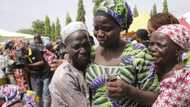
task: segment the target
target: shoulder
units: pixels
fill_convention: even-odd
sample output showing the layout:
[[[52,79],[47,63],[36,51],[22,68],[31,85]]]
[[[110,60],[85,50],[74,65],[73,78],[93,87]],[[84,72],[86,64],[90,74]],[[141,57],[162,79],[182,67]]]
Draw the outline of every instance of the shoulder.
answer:
[[[79,72],[77,69],[76,69],[70,64],[66,61],[62,63],[56,70],[52,78],[52,83],[55,82],[55,83],[60,82],[68,82],[68,80],[76,80],[76,79],[79,75],[78,71]]]
[[[53,78],[55,75],[56,77],[56,78],[66,74],[68,71],[70,64],[68,62],[64,62],[60,65],[59,65],[57,69],[55,70]]]
[[[127,43],[125,47],[124,52],[126,52],[135,53],[133,54],[140,52],[140,51],[147,52],[148,50],[143,44],[139,43]]]
[[[128,59],[129,60],[134,62],[136,59],[137,63],[139,61],[143,62],[144,61],[149,61],[153,60],[151,54],[150,56],[150,52],[148,50],[143,44],[139,43],[129,43],[127,44],[126,45],[126,46],[122,54],[122,60]]]

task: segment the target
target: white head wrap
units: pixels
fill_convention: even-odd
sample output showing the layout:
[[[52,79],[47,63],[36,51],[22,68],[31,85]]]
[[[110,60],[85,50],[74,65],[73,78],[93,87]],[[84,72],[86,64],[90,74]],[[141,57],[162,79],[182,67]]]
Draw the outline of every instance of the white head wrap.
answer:
[[[86,25],[82,22],[72,22],[70,23],[66,26],[63,28],[63,31],[62,38],[64,44],[66,38],[72,33],[77,31],[82,30],[88,31]]]

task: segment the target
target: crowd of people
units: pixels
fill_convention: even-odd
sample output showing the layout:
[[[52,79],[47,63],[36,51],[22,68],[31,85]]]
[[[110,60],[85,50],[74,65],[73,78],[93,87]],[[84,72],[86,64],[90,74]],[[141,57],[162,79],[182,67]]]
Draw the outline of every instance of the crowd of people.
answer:
[[[36,35],[33,40],[33,42],[21,40],[20,39],[8,41],[3,47],[0,47],[0,105],[3,107],[76,107],[190,107],[190,70],[189,66],[190,58],[190,30],[185,26],[181,25],[176,17],[170,13],[159,13],[152,16],[147,23],[147,29],[139,29],[132,37],[123,38],[122,33],[123,31],[127,33],[129,28],[133,21],[133,16],[129,5],[123,0],[115,0],[111,2],[113,0],[104,0],[97,9],[93,18],[94,34],[93,36],[97,39],[99,45],[95,46],[93,39],[86,26],[83,22],[72,22],[62,29],[64,35],[57,37],[55,44],[52,42],[44,43],[40,35]]]

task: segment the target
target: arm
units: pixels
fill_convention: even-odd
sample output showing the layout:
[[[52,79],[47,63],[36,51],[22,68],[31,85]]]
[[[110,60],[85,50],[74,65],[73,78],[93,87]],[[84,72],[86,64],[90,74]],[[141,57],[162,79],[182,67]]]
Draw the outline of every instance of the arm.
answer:
[[[46,63],[42,60],[31,64],[27,64],[27,67],[31,69],[37,67],[37,68],[42,66]]]
[[[122,60],[125,65],[128,66],[130,65],[134,67],[132,68],[127,68],[131,73],[135,79],[132,81],[134,81],[133,85],[129,84],[125,81],[126,82],[119,80],[110,82],[109,81],[107,85],[108,87],[108,93],[113,97],[121,97],[126,96],[131,99],[137,102],[141,105],[149,105],[153,104],[157,96],[157,93],[159,89],[159,84],[158,79],[155,73],[152,71],[150,70],[155,70],[151,68],[150,65],[152,65],[150,59],[151,61],[151,56],[147,53],[147,49],[142,47],[139,49],[135,48],[132,46],[133,47],[129,47],[128,50]],[[140,46],[135,46],[138,47]],[[124,93],[126,94],[123,94]]]
[[[111,97],[115,98],[117,99],[122,97],[127,96],[131,99],[135,101],[141,103],[139,104],[148,105],[152,105],[157,97],[158,94],[154,92],[148,91],[144,91],[133,86],[121,80],[117,80],[115,81],[109,82],[107,83],[108,93],[110,96]]]
[[[148,105],[152,105],[156,99],[158,95],[158,93],[150,91],[144,91],[132,86],[133,85],[129,85],[127,86],[129,91],[128,91],[127,95],[135,101],[139,102],[141,104]]]
[[[43,59],[43,54],[42,53],[39,49],[35,48],[34,48],[30,50],[32,51],[32,57],[35,57],[37,59],[37,63],[36,61],[32,63],[27,64],[26,67],[30,68],[28,69],[33,69],[43,67],[45,63],[46,63],[44,57]]]

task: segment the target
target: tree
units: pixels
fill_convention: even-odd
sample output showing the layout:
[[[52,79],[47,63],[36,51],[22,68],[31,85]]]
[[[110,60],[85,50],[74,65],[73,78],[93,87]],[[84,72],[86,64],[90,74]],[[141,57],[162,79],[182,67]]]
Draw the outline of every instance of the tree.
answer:
[[[79,0],[78,3],[77,17],[76,19],[77,21],[81,21],[85,23],[85,12],[83,2],[83,0]]]
[[[44,36],[47,36],[51,38],[51,31],[50,20],[48,16],[46,16],[45,19],[45,27],[44,25],[45,29],[45,33]]]
[[[35,35],[35,33],[33,29],[29,28],[30,29],[21,29],[16,32],[21,33],[28,34]]]
[[[58,36],[60,36],[61,32],[61,27],[60,23],[59,18],[56,19],[55,32],[55,37]]]
[[[72,20],[69,14],[70,13],[67,13],[65,25],[70,24],[68,23],[72,22]]]
[[[95,16],[95,13],[100,4],[102,0],[94,0],[93,3],[94,1],[94,5],[93,12]]]
[[[37,34],[44,35],[45,31],[44,24],[44,22],[40,20],[36,20],[32,22],[32,28],[34,33]]]
[[[134,17],[138,17],[139,15],[136,5],[135,6],[133,10],[133,15]]]
[[[153,12],[151,8],[150,13],[151,18],[153,16]]]
[[[153,6],[152,15],[156,15],[157,13],[157,8],[155,3]]]
[[[168,7],[167,0],[164,0],[163,3],[163,13],[168,13]]]
[[[51,30],[51,40],[55,40],[55,35],[56,37],[55,32],[55,25],[56,24],[52,23]]]

